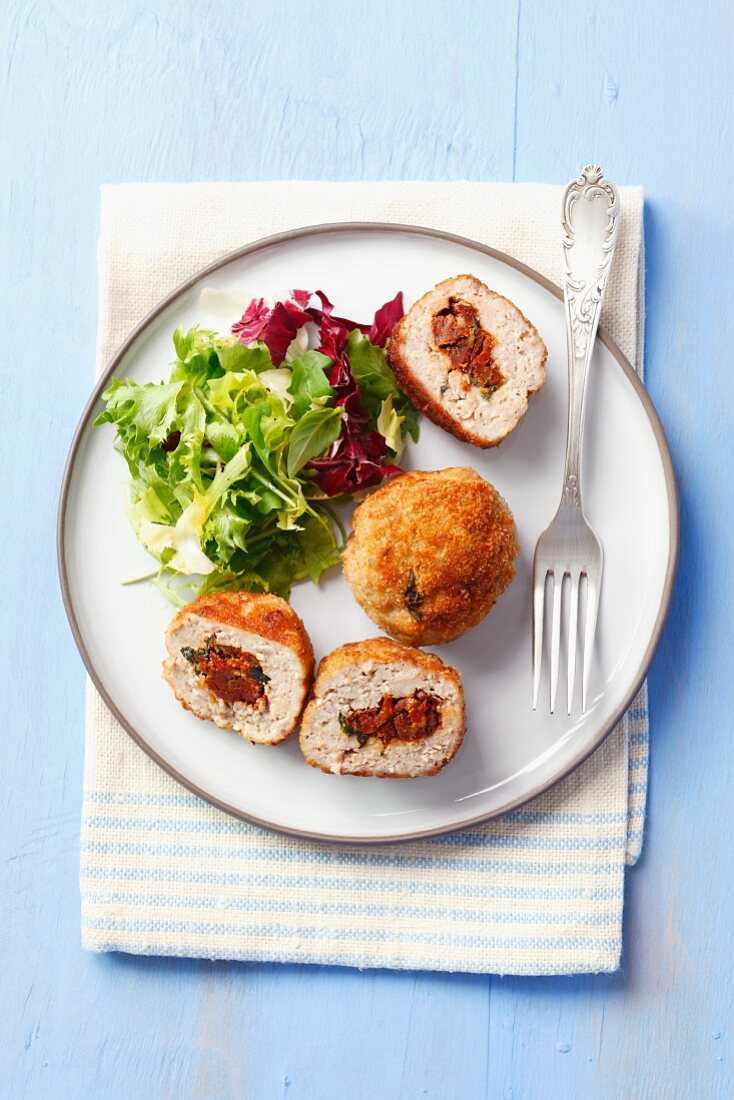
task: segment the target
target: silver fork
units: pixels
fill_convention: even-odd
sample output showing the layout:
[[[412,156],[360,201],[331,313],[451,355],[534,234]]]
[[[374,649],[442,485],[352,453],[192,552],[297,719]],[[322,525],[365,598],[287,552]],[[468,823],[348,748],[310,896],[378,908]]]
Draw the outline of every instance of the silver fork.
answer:
[[[586,616],[583,647],[582,712],[586,708],[603,566],[603,548],[584,515],[581,496],[580,455],[586,380],[617,235],[619,207],[618,191],[597,165],[589,165],[565,190],[563,207],[564,298],[566,314],[569,384],[568,432],[564,479],[560,504],[554,519],[538,540],[534,558],[533,671],[533,709],[537,708],[543,648],[545,590],[548,573],[553,579],[551,638],[550,711],[555,709],[559,669],[561,630],[561,601],[564,576],[570,576],[567,678],[567,708],[570,715],[575,683],[580,577],[587,576]]]

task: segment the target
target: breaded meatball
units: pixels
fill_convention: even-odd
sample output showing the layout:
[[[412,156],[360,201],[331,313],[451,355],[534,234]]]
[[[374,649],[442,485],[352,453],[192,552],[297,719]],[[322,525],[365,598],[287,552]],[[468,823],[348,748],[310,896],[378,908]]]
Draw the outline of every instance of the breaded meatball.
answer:
[[[388,349],[389,361],[402,389],[425,415],[458,438],[484,448],[497,446],[517,425],[528,406],[529,398],[544,385],[547,349],[536,329],[512,302],[493,291],[472,275],[459,275],[443,281],[417,301],[395,327]]]
[[[379,627],[402,642],[416,645],[439,644],[455,639],[477,624],[489,611],[515,575],[514,563],[518,550],[515,522],[508,506],[498,491],[471,468],[459,467],[439,471],[407,473],[381,486],[356,509],[343,561],[344,575],[358,603]]]
[[[310,640],[300,619],[286,601],[275,595],[233,591],[225,591],[200,597],[179,611],[165,633],[169,656],[163,664],[163,674],[181,704],[199,718],[212,721],[221,728],[234,730],[247,740],[260,744],[276,744],[289,736],[297,724],[313,679],[314,658]]]
[[[466,728],[462,685],[458,673],[434,655],[409,648],[387,638],[375,638],[365,641],[347,644],[333,651],[320,664],[312,697],[304,713],[299,742],[307,763],[328,773],[386,778],[408,778],[435,774],[451,760],[459,748]]]

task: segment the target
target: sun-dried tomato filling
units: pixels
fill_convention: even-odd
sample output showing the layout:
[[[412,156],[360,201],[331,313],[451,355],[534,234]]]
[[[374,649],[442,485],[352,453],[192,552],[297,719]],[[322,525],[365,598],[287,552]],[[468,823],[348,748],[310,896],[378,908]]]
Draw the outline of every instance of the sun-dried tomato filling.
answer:
[[[495,337],[481,326],[477,309],[472,305],[458,298],[450,297],[448,306],[432,316],[432,328],[435,345],[449,357],[453,369],[458,369],[467,375],[471,383],[493,392],[506,380],[492,358],[496,341]]]
[[[362,746],[370,737],[377,737],[386,744],[396,740],[407,742],[420,740],[434,733],[440,722],[440,702],[436,697],[421,690],[409,696],[398,698],[385,695],[377,707],[349,710],[338,716],[344,732],[351,736],[355,736]]]
[[[257,705],[265,698],[265,685],[269,682],[269,678],[263,671],[255,655],[233,646],[218,644],[209,639],[201,650],[194,650],[189,647],[183,647],[181,653],[197,670],[202,677],[204,684],[210,691],[224,702]]]

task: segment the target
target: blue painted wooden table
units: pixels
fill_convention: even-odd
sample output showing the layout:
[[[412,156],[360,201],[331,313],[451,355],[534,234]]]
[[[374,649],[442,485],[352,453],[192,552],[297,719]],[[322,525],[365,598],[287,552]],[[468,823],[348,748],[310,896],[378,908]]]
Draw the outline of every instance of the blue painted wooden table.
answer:
[[[0,1093],[13,1097],[413,1098],[732,1097],[734,894],[732,761],[732,335],[734,217],[731,196],[734,27],[727,0],[621,0],[617,3],[511,0],[296,2],[121,0],[10,0],[2,8],[1,313],[3,547],[6,561],[0,640],[2,731],[2,924]],[[647,381],[668,432],[680,482],[682,529],[680,570],[672,611],[651,675],[652,769],[645,852],[627,882],[624,965],[619,975],[582,979],[530,980],[89,956],[80,951],[77,873],[83,722],[83,675],[58,596],[52,531],[61,464],[92,377],[95,327],[95,249],[99,182],[268,178],[458,178],[565,182],[589,159],[599,159],[614,180],[647,188]]]

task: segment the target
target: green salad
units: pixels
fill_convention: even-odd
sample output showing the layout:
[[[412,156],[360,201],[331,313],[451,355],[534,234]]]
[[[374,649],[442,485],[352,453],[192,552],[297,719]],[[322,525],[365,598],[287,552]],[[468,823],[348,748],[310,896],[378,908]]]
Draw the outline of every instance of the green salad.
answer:
[[[151,575],[172,602],[182,604],[204,592],[226,587],[289,594],[292,584],[308,577],[314,581],[339,560],[344,534],[337,506],[395,473],[407,434],[417,439],[417,414],[397,386],[384,350],[392,328],[403,312],[401,294],[379,310],[371,327],[334,316],[332,303],[320,292],[293,291],[288,299],[271,306],[255,298],[228,335],[199,327],[173,333],[175,357],[168,382],[142,384],[115,378],[103,396],[105,408],[95,423],[111,423],[130,472],[129,518],[136,536],[157,563]]]

